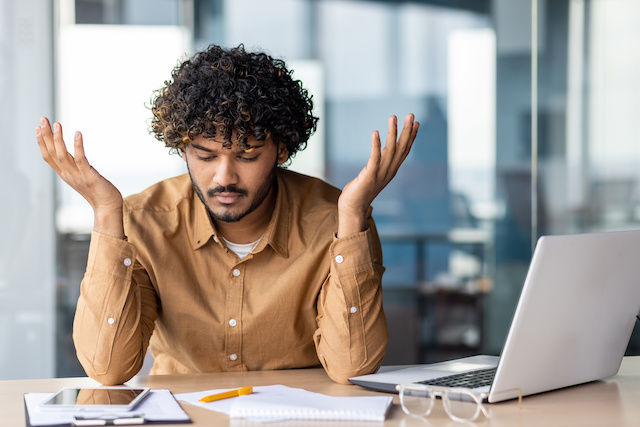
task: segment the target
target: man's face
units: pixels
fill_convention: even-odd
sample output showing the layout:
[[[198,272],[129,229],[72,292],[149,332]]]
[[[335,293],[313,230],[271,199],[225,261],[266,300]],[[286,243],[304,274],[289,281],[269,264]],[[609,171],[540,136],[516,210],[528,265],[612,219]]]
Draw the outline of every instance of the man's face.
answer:
[[[208,140],[201,134],[185,146],[185,158],[194,189],[214,220],[225,222],[238,222],[245,218],[251,221],[251,215],[271,215],[267,212],[269,203],[265,203],[272,194],[275,183],[275,167],[288,159],[286,149],[277,147],[273,140],[258,141],[251,137],[247,142],[253,150],[242,150],[236,143],[229,148],[223,148],[222,139]]]

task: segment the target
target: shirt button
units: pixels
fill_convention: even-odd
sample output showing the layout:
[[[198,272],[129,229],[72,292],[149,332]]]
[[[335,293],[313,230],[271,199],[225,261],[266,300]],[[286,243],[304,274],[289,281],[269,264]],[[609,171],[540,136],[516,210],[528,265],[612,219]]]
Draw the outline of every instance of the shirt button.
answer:
[[[241,273],[239,269],[234,269],[232,273],[234,277],[239,277]]]
[[[108,324],[113,325],[115,323],[115,319],[112,317],[111,317],[107,319]]]
[[[357,312],[357,308],[354,306],[353,305],[350,309],[350,313],[352,313],[352,314]]]
[[[344,257],[342,255],[338,255],[335,257],[335,261],[340,264],[341,263],[344,261]]]
[[[237,325],[237,321],[235,319],[231,319],[229,320],[229,324],[231,327],[235,327]]]
[[[123,262],[126,267],[131,266],[132,262],[133,261],[129,258],[125,258]]]
[[[234,361],[238,359],[236,358],[239,357],[235,354],[232,354],[229,356],[230,360]]]

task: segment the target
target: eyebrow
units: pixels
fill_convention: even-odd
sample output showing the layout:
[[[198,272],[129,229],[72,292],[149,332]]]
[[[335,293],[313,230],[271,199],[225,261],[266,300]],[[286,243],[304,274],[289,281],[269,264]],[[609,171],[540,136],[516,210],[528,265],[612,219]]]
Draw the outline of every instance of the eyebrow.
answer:
[[[191,145],[194,148],[203,151],[211,153],[214,153],[215,151],[211,149],[192,142]],[[260,145],[252,145],[248,147],[249,149],[253,148],[254,149],[258,149],[264,147],[264,143]],[[240,151],[236,151],[236,153],[242,153],[247,152],[243,149],[238,150]]]
[[[191,146],[196,149],[203,151],[209,152],[213,152],[214,151],[210,149],[200,145],[196,144],[192,142],[191,141]]]

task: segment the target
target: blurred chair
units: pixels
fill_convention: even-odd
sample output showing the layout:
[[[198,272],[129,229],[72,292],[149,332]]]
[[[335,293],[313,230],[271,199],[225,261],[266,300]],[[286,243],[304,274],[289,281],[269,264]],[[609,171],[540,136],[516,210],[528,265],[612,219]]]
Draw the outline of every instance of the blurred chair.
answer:
[[[462,193],[452,193],[450,196],[450,207],[453,225],[454,228],[478,228],[478,221],[471,211],[470,203],[467,196]]]
[[[587,225],[597,225],[602,224],[631,222],[634,218],[634,211],[638,201],[636,191],[637,187],[637,183],[636,179],[632,177],[626,178],[616,178],[598,179],[591,182],[587,200],[585,204],[584,218]]]

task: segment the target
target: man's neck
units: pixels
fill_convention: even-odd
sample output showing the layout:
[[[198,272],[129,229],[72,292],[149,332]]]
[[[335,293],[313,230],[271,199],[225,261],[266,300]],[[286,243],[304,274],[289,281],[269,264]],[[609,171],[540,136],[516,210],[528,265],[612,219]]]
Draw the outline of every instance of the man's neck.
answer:
[[[267,197],[260,206],[240,220],[236,222],[224,222],[213,219],[213,222],[219,235],[231,242],[238,244],[245,244],[252,243],[259,239],[265,233],[275,209],[276,193],[273,188]]]

